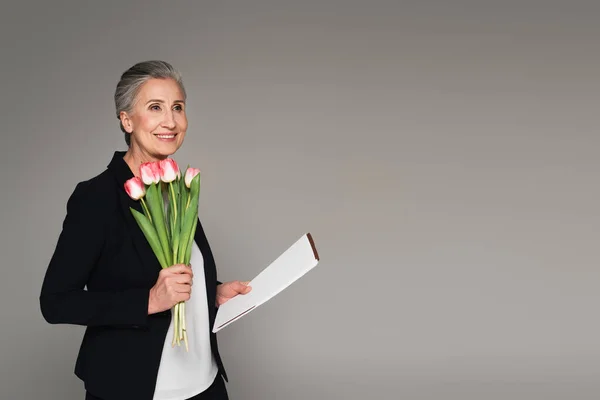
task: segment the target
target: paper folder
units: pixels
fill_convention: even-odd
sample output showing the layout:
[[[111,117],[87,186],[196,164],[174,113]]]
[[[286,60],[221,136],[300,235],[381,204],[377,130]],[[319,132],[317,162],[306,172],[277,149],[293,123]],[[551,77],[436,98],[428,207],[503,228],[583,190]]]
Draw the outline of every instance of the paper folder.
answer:
[[[311,233],[307,233],[299,239],[252,280],[249,284],[252,288],[249,293],[235,296],[219,307],[214,325],[213,332],[217,332],[247,314],[279,293],[301,277],[318,264],[319,258]]]

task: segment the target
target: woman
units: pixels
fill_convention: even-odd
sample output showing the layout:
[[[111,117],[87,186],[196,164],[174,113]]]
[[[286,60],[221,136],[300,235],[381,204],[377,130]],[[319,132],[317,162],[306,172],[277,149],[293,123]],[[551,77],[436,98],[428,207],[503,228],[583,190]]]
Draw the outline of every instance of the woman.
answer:
[[[90,179],[79,183],[68,200],[66,217],[53,255],[47,269],[40,296],[41,311],[46,321],[52,324],[68,324],[85,325],[86,329],[75,366],[75,374],[85,383],[86,399],[121,400],[228,399],[224,381],[228,379],[219,354],[216,337],[212,331],[217,307],[238,294],[246,294],[251,290],[247,282],[233,281],[224,283],[218,282],[214,260],[202,226],[198,220],[190,266],[176,265],[162,269],[128,208],[141,210],[139,202],[133,201],[124,190],[124,183],[134,176],[138,176],[141,163],[164,159],[174,154],[183,143],[188,124],[185,109],[186,94],[180,74],[168,63],[159,60],[138,63],[122,74],[115,93],[116,112],[129,149],[125,152],[115,152],[105,171]],[[179,301],[186,301],[186,320],[190,350],[186,352],[185,347],[171,346],[173,323],[170,309]]]

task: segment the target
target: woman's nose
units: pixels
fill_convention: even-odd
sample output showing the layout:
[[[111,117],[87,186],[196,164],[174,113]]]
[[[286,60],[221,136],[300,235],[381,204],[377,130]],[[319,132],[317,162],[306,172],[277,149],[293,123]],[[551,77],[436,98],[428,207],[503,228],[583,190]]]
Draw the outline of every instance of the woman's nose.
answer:
[[[163,121],[163,125],[166,127],[173,128],[175,127],[175,119],[172,111],[168,111],[165,113],[165,117]]]

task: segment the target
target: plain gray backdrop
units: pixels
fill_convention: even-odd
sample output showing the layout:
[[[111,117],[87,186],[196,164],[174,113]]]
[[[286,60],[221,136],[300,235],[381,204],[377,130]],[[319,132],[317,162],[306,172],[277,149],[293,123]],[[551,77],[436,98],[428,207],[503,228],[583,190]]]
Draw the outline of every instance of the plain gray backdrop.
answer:
[[[102,172],[115,150],[126,149],[114,112],[113,93],[120,74],[137,61],[163,58],[182,71],[188,94],[189,135],[174,159],[203,169],[200,215],[215,254],[220,280],[250,279],[306,231],[313,234],[322,262],[280,295],[219,333],[232,399],[376,399],[469,400],[596,399],[600,397],[599,246],[600,220],[599,207],[600,1],[302,1],[112,1],[3,2],[0,14],[2,158],[2,270],[0,300],[2,314],[0,399],[83,399],[83,387],[72,371],[84,328],[44,323],[37,297],[64,218],[66,201],[77,183]]]

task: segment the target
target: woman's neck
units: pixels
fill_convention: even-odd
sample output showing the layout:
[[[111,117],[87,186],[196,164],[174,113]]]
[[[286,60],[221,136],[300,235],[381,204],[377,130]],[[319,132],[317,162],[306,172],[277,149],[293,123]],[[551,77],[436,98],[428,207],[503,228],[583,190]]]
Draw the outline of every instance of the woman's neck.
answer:
[[[162,159],[157,157],[136,149],[134,146],[130,146],[123,158],[128,165],[132,172],[133,172],[134,176],[139,177],[139,168],[141,164],[148,162],[160,161]]]

